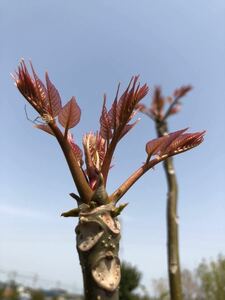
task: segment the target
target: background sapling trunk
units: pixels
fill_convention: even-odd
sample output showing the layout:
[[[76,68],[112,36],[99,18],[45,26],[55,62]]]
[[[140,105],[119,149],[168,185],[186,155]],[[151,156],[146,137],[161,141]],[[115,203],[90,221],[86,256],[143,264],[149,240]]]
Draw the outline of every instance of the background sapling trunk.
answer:
[[[182,300],[183,298],[182,290],[181,275],[179,253],[179,236],[178,211],[177,207],[178,203],[178,189],[177,180],[173,163],[173,158],[171,157],[163,161],[163,165],[167,181],[167,207],[166,211],[167,227],[167,248],[168,270],[169,282],[170,294],[170,298],[174,300]],[[161,122],[156,122],[156,129],[158,137],[168,134],[168,129],[166,120]]]
[[[181,277],[181,273],[179,253],[179,235],[178,212],[178,186],[172,156],[163,161],[164,172],[165,172],[167,183],[167,206],[166,211],[167,233],[167,251],[168,271],[170,294],[171,300],[182,300],[183,298]],[[169,133],[168,126],[168,117],[178,112],[181,107],[180,100],[185,94],[191,90],[191,86],[184,86],[174,91],[173,97],[163,97],[160,88],[156,86],[150,108],[148,108],[144,105],[139,105],[139,109],[154,121],[157,135],[158,138],[166,137]],[[169,103],[169,106],[165,112],[166,103]]]

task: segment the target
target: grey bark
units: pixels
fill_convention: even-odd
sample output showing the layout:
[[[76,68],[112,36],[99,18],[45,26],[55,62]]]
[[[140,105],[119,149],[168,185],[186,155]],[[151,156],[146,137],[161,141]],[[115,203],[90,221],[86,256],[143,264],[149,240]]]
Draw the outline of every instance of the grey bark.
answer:
[[[171,300],[181,300],[183,299],[181,279],[180,263],[179,254],[179,228],[177,211],[178,195],[178,189],[176,176],[173,164],[173,160],[171,156],[163,162],[163,165],[166,176],[168,189],[167,198],[167,241],[168,263],[168,272],[169,278],[170,296]],[[168,129],[166,121],[156,123],[157,133],[159,137],[164,135],[168,133]]]
[[[104,208],[110,207],[110,204],[100,206],[87,212],[81,212],[79,218],[79,222],[75,230],[76,231],[77,249],[83,274],[84,290],[84,296],[85,300],[119,300],[119,295],[118,290],[121,276],[120,261],[118,256],[120,236],[120,225],[118,219],[112,215],[113,207],[112,205],[112,211]]]

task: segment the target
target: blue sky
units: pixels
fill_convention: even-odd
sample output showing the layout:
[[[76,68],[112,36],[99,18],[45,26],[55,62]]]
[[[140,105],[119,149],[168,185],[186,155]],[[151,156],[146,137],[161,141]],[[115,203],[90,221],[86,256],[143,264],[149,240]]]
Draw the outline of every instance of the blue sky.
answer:
[[[225,252],[225,204],[224,200],[225,190],[225,120],[224,88],[225,72],[225,4],[223,0],[207,1],[182,0],[162,1],[143,0],[105,1],[63,1],[39,0],[21,1],[3,0],[0,4],[0,31],[2,43],[0,49],[0,99],[0,107],[2,123],[1,137],[0,204],[0,233],[1,237],[0,258],[0,268],[26,273],[37,273],[42,277],[73,284],[77,290],[81,291],[81,274],[75,249],[74,220],[66,220],[59,217],[62,211],[72,208],[74,203],[68,194],[75,190],[66,164],[55,139],[33,128],[32,124],[26,120],[24,109],[25,102],[14,86],[9,74],[15,70],[21,57],[31,59],[41,79],[47,69],[64,102],[75,95],[82,110],[82,121],[73,131],[77,143],[81,144],[82,135],[86,132],[97,129],[103,93],[107,93],[109,103],[113,99],[119,80],[125,88],[132,74],[140,74],[141,82],[150,84],[150,92],[145,101],[148,105],[154,85],[161,85],[166,96],[176,88],[184,84],[194,85],[194,90],[184,99],[181,113],[170,119],[170,130],[188,127],[194,131],[206,129],[207,133],[204,144],[192,151],[176,156],[175,165],[179,181],[179,205],[181,262],[183,267],[194,268],[203,257],[209,258]],[[121,258],[135,264],[143,273],[143,283],[150,289],[151,280],[166,275],[166,229],[165,225],[166,185],[162,167],[158,166],[146,175],[124,196],[124,202],[130,202],[122,217],[123,235],[121,245]],[[145,143],[155,137],[154,127],[150,119],[144,116],[136,127],[119,145],[114,159],[115,165],[109,178],[108,193],[113,192],[145,159]],[[31,118],[36,116],[31,108],[27,107]]]

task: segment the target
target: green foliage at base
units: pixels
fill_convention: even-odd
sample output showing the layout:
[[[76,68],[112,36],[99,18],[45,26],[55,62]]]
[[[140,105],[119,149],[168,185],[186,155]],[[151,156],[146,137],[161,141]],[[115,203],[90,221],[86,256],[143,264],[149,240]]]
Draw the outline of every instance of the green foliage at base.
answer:
[[[148,296],[143,296],[143,297],[135,293],[134,294],[134,290],[140,287],[141,274],[136,267],[133,266],[125,262],[123,262],[121,266],[121,278],[119,294],[119,299],[122,300],[150,300]]]
[[[221,255],[219,255],[217,261],[212,261],[208,263],[204,260],[199,266],[197,270],[197,276],[200,280],[201,284],[200,285],[202,299],[213,300],[224,300],[225,298],[225,257]]]

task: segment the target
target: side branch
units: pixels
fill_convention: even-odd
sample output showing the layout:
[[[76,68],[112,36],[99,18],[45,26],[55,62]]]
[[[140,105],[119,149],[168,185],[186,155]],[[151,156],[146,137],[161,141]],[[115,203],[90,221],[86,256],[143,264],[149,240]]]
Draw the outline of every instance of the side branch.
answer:
[[[165,114],[162,119],[161,121],[162,123],[167,119],[170,114],[172,110],[178,103],[181,97],[179,96],[177,97],[176,97],[169,107],[165,113]],[[156,122],[159,120],[155,120]]]
[[[172,133],[165,136],[161,135],[158,139],[150,140],[146,145],[146,151],[148,155],[147,159],[144,165],[134,172],[110,197],[110,201],[117,202],[128,190],[137,180],[151,168],[162,161],[166,160],[169,157],[174,156],[181,153],[189,150],[197,146],[202,143],[204,136],[205,131],[193,133],[183,133],[188,129],[184,129]],[[156,156],[151,160],[149,159],[153,156]]]
[[[147,162],[133,173],[112,195],[110,195],[110,201],[117,202],[118,202],[123,195],[129,190],[134,183],[150,169],[154,167],[157,164],[164,160],[167,156],[163,156],[154,159],[148,162]]]
[[[174,93],[175,97],[173,101],[170,105],[166,112],[165,113],[161,121],[163,124],[165,120],[166,121],[167,118],[171,113],[174,107],[179,103],[180,99],[188,93],[192,88],[192,86],[188,85],[187,86],[183,86],[180,88],[176,90],[175,91]],[[161,120],[155,120],[156,122]]]
[[[82,171],[75,158],[72,150],[70,146],[67,141],[68,140],[65,140],[63,135],[59,128],[58,128],[56,124],[52,123],[49,123],[48,125],[54,133],[56,137],[56,138],[60,145],[66,159],[68,165],[75,184],[79,193],[80,196],[83,202],[88,203],[89,203],[93,193],[86,180]]]

